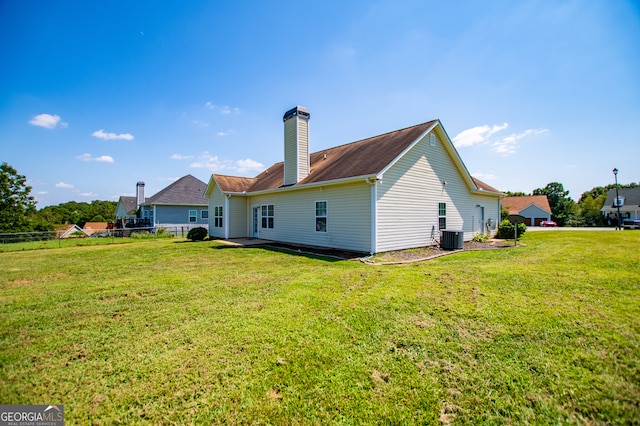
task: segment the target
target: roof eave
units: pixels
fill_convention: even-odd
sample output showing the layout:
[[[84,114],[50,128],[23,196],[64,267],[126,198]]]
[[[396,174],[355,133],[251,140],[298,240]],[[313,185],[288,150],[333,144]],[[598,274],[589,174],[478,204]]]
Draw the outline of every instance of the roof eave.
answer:
[[[381,179],[377,173],[357,176],[316,182],[312,182],[304,184],[299,184],[288,186],[255,191],[239,193],[238,195],[259,195],[273,193],[307,189],[316,187],[336,185],[360,181],[365,182],[370,182],[372,179],[377,180]]]

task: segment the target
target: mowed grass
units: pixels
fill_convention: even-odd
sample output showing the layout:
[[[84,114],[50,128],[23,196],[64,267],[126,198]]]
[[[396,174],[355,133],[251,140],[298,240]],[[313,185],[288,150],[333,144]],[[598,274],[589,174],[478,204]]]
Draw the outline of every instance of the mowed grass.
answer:
[[[191,243],[174,240],[152,240],[125,244],[0,253],[0,403],[5,404],[64,404],[66,424],[372,424],[381,423],[404,424],[638,424],[640,416],[640,232],[590,232],[552,231],[524,234],[523,245],[512,249],[461,253],[403,266],[374,266],[258,248],[232,249],[209,242]]]

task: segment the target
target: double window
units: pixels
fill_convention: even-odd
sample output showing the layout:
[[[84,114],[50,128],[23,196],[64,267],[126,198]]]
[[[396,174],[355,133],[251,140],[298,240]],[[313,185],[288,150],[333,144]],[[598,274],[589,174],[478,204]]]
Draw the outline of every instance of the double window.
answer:
[[[202,210],[201,213],[201,219],[208,219],[209,215],[208,217],[208,210]]]
[[[315,228],[316,232],[327,232],[327,201],[315,201]]]
[[[445,230],[446,228],[446,203],[439,203],[438,210],[438,215],[439,229],[441,230]]]
[[[274,205],[261,205],[261,220],[263,229],[274,229]]]
[[[221,206],[215,206],[214,209],[214,227],[223,227],[223,207]]]
[[[197,211],[195,210],[189,210],[189,223],[196,223],[197,221]]]

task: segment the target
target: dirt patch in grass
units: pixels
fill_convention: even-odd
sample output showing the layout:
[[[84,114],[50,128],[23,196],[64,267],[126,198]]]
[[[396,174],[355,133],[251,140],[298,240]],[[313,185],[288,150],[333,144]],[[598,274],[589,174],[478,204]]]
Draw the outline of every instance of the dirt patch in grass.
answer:
[[[492,250],[510,248],[514,247],[513,241],[493,239],[486,242],[472,242],[474,241],[465,242],[462,250],[446,250],[437,245],[380,253],[367,260],[366,263],[379,264],[394,264],[409,263],[419,261],[427,260],[450,254],[457,253],[464,251],[483,250]]]
[[[427,260],[449,254],[456,253],[463,251],[480,250],[493,250],[514,247],[513,243],[505,240],[492,239],[486,242],[465,242],[463,250],[446,250],[437,245],[381,253],[369,258],[367,253],[331,248],[301,245],[289,243],[272,242],[264,245],[262,247],[291,252],[295,254],[311,256],[319,256],[341,260],[361,260],[366,263],[371,264],[399,264]]]

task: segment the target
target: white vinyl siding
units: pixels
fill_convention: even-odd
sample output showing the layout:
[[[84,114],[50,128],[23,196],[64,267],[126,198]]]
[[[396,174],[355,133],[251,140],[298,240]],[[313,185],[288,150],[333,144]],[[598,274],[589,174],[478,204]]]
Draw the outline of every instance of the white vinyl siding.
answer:
[[[244,218],[247,217],[247,197],[243,196],[232,196],[228,199],[229,205],[226,214],[226,220],[229,233],[228,238],[242,238],[250,236],[248,233],[248,229]]]
[[[391,167],[385,173],[378,185],[377,229],[376,251],[381,252],[436,244],[440,239],[438,205],[446,202],[446,228],[453,230],[464,230],[465,240],[473,238],[478,204],[485,204],[485,218],[493,218],[494,222],[498,219],[499,205],[498,197],[471,194],[469,187],[441,142],[440,135],[435,133],[437,143],[433,147],[429,134],[420,141]]]
[[[337,248],[366,252],[370,252],[370,219],[371,215],[370,186],[364,180],[360,183],[346,184],[280,192],[250,197],[249,206],[260,206],[270,204],[274,205],[274,217],[275,225],[273,229],[260,229],[260,238],[278,241]],[[331,222],[326,232],[315,232],[315,204],[319,199],[326,200],[328,208],[330,208]],[[251,214],[247,214],[246,219],[247,229],[251,229]]]
[[[220,191],[219,187],[216,185],[211,192],[209,196],[209,211],[214,211],[216,206],[220,206],[225,204],[225,198],[224,194]],[[215,215],[210,215],[209,220],[209,235],[212,237],[221,238],[225,238],[225,233],[223,227],[215,227]]]

